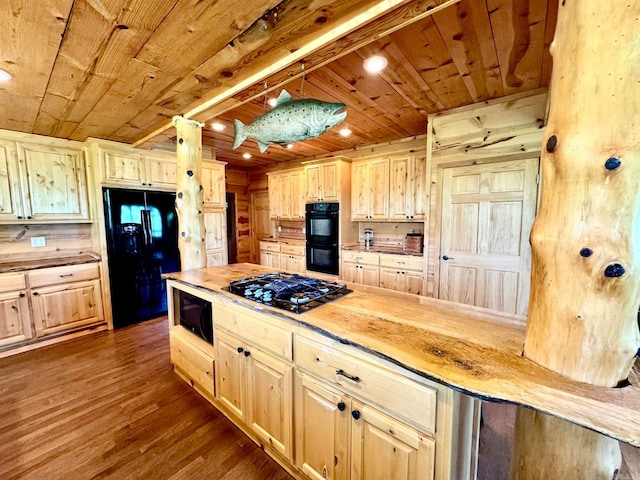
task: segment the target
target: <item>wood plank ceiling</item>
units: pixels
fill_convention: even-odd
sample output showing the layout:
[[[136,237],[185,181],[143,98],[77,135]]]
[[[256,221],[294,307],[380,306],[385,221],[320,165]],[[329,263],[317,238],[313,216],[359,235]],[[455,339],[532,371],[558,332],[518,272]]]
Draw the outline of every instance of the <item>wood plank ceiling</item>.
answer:
[[[398,7],[376,16],[374,21],[358,29],[346,28],[343,37],[298,59],[295,55],[337,25],[345,25],[382,3],[377,0],[223,0],[215,1],[187,0],[11,0],[0,7],[0,67],[13,75],[11,82],[0,83],[0,128],[78,140],[94,137],[150,146],[176,134],[172,129],[161,132],[173,116],[195,110],[204,102],[212,102],[192,116],[206,123],[202,142],[215,148],[218,159],[243,167],[265,166],[302,157],[318,156],[426,133],[426,115],[468,104],[547,86],[551,75],[551,58],[548,51],[556,24],[557,0],[427,0],[397,1]],[[266,111],[265,98],[277,95],[284,87],[294,96],[346,103],[349,115],[343,124],[354,132],[348,139],[340,136],[336,127],[316,139],[295,144],[292,149],[272,145],[263,155],[251,139],[232,152],[232,119],[237,118],[247,124]],[[249,82],[257,72],[290,58],[295,61],[230,96],[223,95],[242,82]],[[380,74],[365,73],[362,60],[373,54],[383,54],[390,65]],[[223,132],[216,132],[209,126],[214,119],[228,126]],[[240,156],[246,151],[254,156],[248,162]]]

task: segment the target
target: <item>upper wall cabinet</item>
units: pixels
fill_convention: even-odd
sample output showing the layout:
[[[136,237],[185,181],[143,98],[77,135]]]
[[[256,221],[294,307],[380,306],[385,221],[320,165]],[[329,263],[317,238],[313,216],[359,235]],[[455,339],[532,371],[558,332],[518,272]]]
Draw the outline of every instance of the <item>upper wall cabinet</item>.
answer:
[[[425,187],[426,177],[426,155],[409,154],[398,156],[390,157],[390,194],[389,219],[395,221],[410,220],[408,221],[424,220],[426,212],[426,191]]]
[[[86,164],[82,149],[52,145],[50,142],[39,144],[34,136],[34,142],[0,140],[0,219],[3,223],[44,222],[85,221],[90,219],[87,196],[87,181]]]
[[[203,202],[205,208],[225,208],[226,203],[225,176],[225,163],[202,161],[202,167],[201,180],[203,188]]]
[[[113,142],[91,140],[89,144],[89,151],[92,159],[100,163],[100,177],[99,182],[104,185],[128,187],[141,187],[162,190],[175,190],[177,178],[177,160],[175,155],[159,152],[134,149],[127,145]]]
[[[306,176],[306,198],[308,202],[332,202],[339,201],[340,188],[339,175],[339,164],[336,162],[308,166],[305,168]]]
[[[278,172],[268,174],[268,188],[269,194],[270,216],[272,219],[291,220],[300,220],[305,218],[306,182],[306,175],[304,169],[290,170],[292,171]]]
[[[357,221],[365,221],[369,220],[384,221],[389,219],[389,158],[383,158],[356,162],[352,163],[352,186],[351,190],[352,220]]]

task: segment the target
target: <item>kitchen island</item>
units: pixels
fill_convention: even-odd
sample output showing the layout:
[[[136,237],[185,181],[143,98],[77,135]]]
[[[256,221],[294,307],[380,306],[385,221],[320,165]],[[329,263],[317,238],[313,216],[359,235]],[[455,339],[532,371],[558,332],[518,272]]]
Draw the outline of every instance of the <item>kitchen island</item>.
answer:
[[[571,381],[545,369],[522,357],[525,329],[508,315],[483,309],[424,297],[354,284],[347,284],[354,293],[299,315],[255,303],[225,291],[230,281],[268,272],[267,268],[250,264],[236,264],[219,267],[169,274],[170,284],[196,292],[234,308],[243,314],[263,317],[267,322],[280,321],[291,326],[296,333],[309,332],[316,344],[325,342],[328,347],[347,346],[355,351],[401,369],[413,380],[422,379],[477,398],[523,405],[589,428],[637,446],[640,446],[640,389],[634,383],[620,388],[600,388]],[[216,318],[214,305],[214,327],[220,319]],[[216,357],[216,369],[221,359]]]

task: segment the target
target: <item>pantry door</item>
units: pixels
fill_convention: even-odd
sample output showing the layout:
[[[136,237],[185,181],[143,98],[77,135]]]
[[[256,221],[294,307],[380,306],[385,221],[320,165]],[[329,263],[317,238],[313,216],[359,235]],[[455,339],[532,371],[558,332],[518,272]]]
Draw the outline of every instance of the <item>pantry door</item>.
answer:
[[[449,168],[443,169],[439,275],[439,298],[526,316],[529,297],[531,262],[529,236],[535,215],[537,188],[538,158]]]

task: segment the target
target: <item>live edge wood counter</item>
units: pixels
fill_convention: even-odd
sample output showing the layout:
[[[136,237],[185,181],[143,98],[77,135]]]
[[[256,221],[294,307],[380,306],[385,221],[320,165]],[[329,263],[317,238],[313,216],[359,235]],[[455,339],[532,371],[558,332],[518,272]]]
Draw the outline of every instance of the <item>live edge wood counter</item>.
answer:
[[[545,369],[522,357],[524,327],[509,324],[510,316],[479,308],[372,287],[348,284],[354,292],[335,301],[299,315],[255,303],[229,293],[223,289],[233,280],[272,271],[267,268],[251,264],[235,264],[223,266],[168,274],[168,278],[230,298],[238,303],[271,315],[288,318],[337,340],[375,354],[425,377],[476,397],[526,406],[597,431],[636,446],[640,446],[640,388],[636,385],[614,388],[597,387],[572,381]]]

